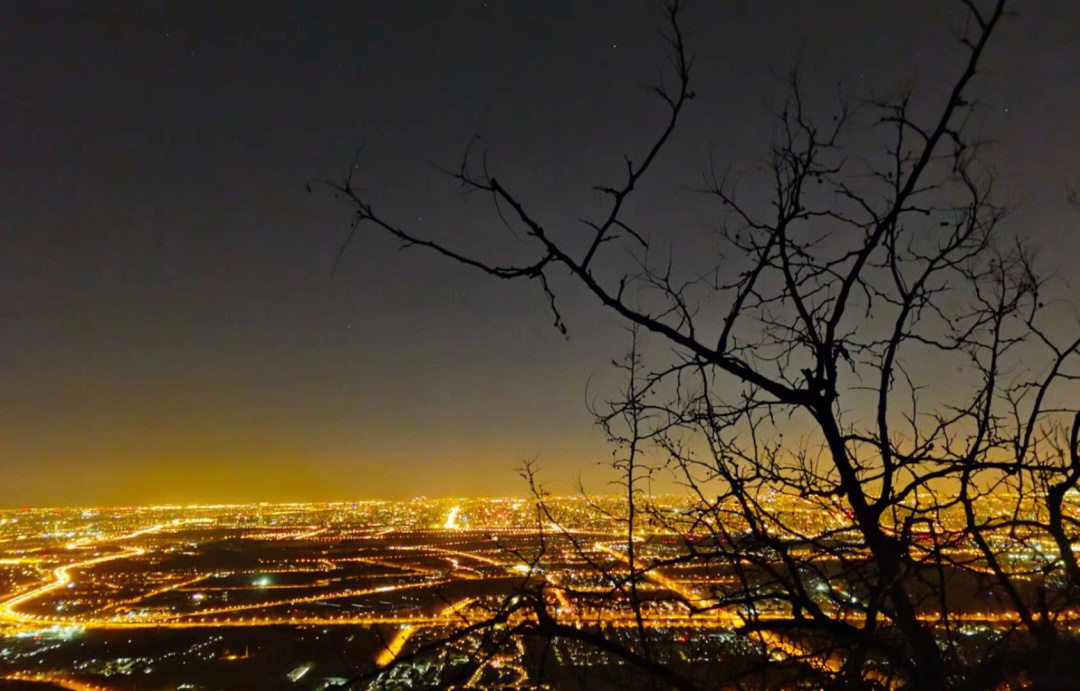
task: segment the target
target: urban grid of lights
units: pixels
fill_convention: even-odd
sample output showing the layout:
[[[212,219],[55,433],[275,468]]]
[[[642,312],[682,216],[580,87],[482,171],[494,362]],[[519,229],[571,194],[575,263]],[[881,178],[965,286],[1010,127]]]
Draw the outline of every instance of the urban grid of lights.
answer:
[[[737,610],[717,606],[716,596],[733,577],[694,568],[694,562],[653,570],[647,564],[671,556],[681,543],[657,528],[634,533],[638,569],[644,569],[636,588],[655,595],[646,607],[589,604],[588,594],[611,591],[605,576],[631,568],[625,529],[612,512],[598,515],[586,501],[559,499],[560,522],[537,525],[534,507],[528,500],[478,500],[352,503],[348,504],[161,507],[104,510],[22,511],[0,513],[0,573],[5,575],[10,591],[0,595],[0,632],[4,637],[73,635],[90,630],[227,629],[278,626],[396,627],[371,662],[386,667],[403,655],[418,632],[478,622],[489,616],[493,596],[455,588],[464,584],[511,583],[542,578],[554,615],[576,626],[633,627],[691,630],[732,630],[745,623]],[[1004,610],[951,612],[950,622],[988,629],[1015,625],[1017,614]],[[835,518],[778,495],[776,509],[799,514],[807,530],[828,530]],[[101,689],[66,674],[17,668],[7,678],[50,681],[67,689]],[[798,642],[773,633],[756,633],[753,641],[777,657],[807,655]],[[859,609],[844,610],[839,603],[854,597],[839,584],[821,585],[834,614],[858,624]],[[521,666],[519,655],[504,650],[487,661],[525,685],[528,676]],[[256,563],[223,567],[210,556],[222,544],[231,545],[235,554],[257,553]],[[754,613],[760,619],[786,619],[791,615],[779,607]],[[536,557],[535,544],[543,532],[549,551]],[[934,624],[941,615],[927,611],[921,618]],[[816,662],[831,669],[841,662],[825,658]],[[1051,545],[1028,545],[1024,549],[1050,551]]]

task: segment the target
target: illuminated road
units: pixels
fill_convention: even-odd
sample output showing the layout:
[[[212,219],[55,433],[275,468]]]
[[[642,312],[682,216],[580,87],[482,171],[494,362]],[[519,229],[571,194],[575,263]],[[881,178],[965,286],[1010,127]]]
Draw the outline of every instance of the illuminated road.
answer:
[[[55,580],[42,586],[12,597],[0,603],[0,622],[16,624],[32,623],[39,626],[43,620],[39,617],[18,612],[15,608],[19,606],[56,590],[67,587],[73,581],[69,571],[73,569],[82,568],[122,558],[142,554],[146,551],[138,548],[125,548],[126,552],[98,557],[55,568],[53,572]],[[65,620],[56,620],[60,623],[65,624],[70,623]]]
[[[643,577],[677,594],[688,603],[693,603],[693,607],[708,607],[716,602],[703,597],[686,584],[666,576],[653,569],[643,568],[639,563],[638,567]],[[626,553],[599,542],[595,542],[593,548],[615,558],[625,564],[629,565],[629,557]],[[731,618],[734,625],[741,625],[741,618],[734,614],[725,614]]]
[[[394,661],[404,648],[407,642],[420,627],[421,622],[408,625],[399,630],[376,659],[376,665],[385,666]],[[445,608],[437,615],[437,619],[444,620],[448,623],[454,621],[461,622],[468,622],[461,617],[453,617],[474,601],[476,598],[467,598]]]
[[[15,608],[56,590],[67,587],[73,581],[69,571],[123,558],[144,554],[145,550],[140,548],[122,547],[125,551],[115,554],[101,556],[57,567],[53,570],[54,578],[52,582],[11,597],[0,603],[0,623],[41,625],[42,618],[18,612]],[[159,524],[132,532],[116,536],[94,540],[86,538],[68,544],[66,548],[71,549],[117,542],[194,522],[201,522],[200,519],[178,519],[170,522]],[[66,620],[55,620],[62,625],[79,625]]]
[[[0,679],[15,681],[23,681],[39,683],[47,683],[53,686],[74,691],[112,691],[109,687],[84,682],[58,675],[39,673],[13,673],[0,677]]]

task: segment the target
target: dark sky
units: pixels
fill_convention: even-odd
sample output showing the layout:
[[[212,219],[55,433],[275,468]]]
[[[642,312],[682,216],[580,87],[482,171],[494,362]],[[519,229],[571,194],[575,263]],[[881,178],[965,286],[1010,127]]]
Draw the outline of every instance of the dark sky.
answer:
[[[306,182],[345,171],[353,151],[363,143],[357,178],[388,215],[471,250],[486,251],[497,231],[484,201],[465,197],[436,167],[454,167],[475,134],[497,175],[553,227],[572,227],[603,210],[590,185],[618,180],[623,152],[638,156],[663,115],[646,91],[662,75],[661,14],[653,1],[616,3],[541,1],[376,2],[342,3],[2,3],[0,28],[0,506],[280,500],[342,500],[380,496],[520,494],[519,462],[536,456],[555,490],[566,490],[578,475],[602,489],[595,465],[609,454],[585,409],[587,380],[602,388],[626,335],[585,296],[559,285],[570,337],[557,334],[542,295],[531,285],[500,284],[376,236],[351,243],[332,277],[329,270],[348,229],[348,210],[325,194],[307,195]],[[782,76],[797,62],[811,90],[840,82],[854,96],[891,95],[908,86],[932,99],[959,70],[957,9],[944,2],[733,1],[691,3],[685,17],[698,99],[630,211],[642,226],[683,227],[692,239],[713,220],[684,186],[696,184],[711,154],[722,163],[753,167],[767,149]],[[1065,204],[1067,190],[1080,184],[1080,20],[1072,0],[1021,4],[995,37],[977,90],[984,104],[977,127],[999,142],[989,154],[1019,223],[1054,271],[1070,274],[1077,219]]]

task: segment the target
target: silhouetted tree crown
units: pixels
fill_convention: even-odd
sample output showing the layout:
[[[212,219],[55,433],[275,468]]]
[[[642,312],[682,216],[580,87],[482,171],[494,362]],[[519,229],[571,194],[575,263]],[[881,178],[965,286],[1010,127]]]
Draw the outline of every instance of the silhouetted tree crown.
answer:
[[[578,589],[538,570],[486,617],[455,632],[448,640],[490,651],[517,638],[576,641],[618,659],[663,689],[796,685],[933,689],[993,686],[1045,673],[1077,647],[1073,633],[1080,577],[1074,492],[1080,477],[1080,412],[1062,402],[1077,376],[1078,329],[1063,341],[1044,300],[1046,285],[1022,239],[1006,227],[973,136],[971,83],[1006,11],[1005,2],[963,1],[965,63],[940,70],[950,86],[931,117],[913,115],[912,97],[854,105],[841,101],[823,122],[810,116],[796,76],[777,119],[778,137],[766,160],[768,206],[744,203],[733,182],[710,166],[702,192],[714,199],[721,228],[710,251],[723,258],[710,271],[690,277],[649,245],[655,234],[626,220],[626,204],[675,136],[693,99],[692,66],[677,1],[669,5],[664,35],[671,59],[664,85],[653,90],[667,117],[645,149],[625,158],[621,179],[596,185],[604,210],[585,215],[586,240],[571,246],[496,176],[485,157],[471,150],[451,176],[468,191],[488,196],[509,230],[524,237],[532,255],[519,263],[475,256],[381,214],[377,193],[358,190],[349,175],[332,187],[355,211],[350,242],[375,242],[378,233],[505,281],[533,281],[550,306],[556,328],[566,331],[551,277],[567,276],[631,328],[631,353],[616,363],[627,386],[593,410],[616,450],[611,461],[624,496],[625,558],[617,568],[596,559],[592,546],[551,528],[595,567],[609,586],[600,592]],[[703,679],[664,652],[660,636],[647,624],[658,599],[676,603],[690,618],[720,618],[763,651],[758,665],[733,665],[728,679]],[[677,566],[722,574],[710,585],[642,596],[642,588]],[[654,500],[644,482],[659,473],[674,474],[688,493],[688,510]],[[630,611],[638,635],[617,637],[600,623],[603,611]],[[677,536],[679,549],[660,559],[647,551],[641,535]],[[528,466],[543,524],[561,523]],[[968,636],[975,623],[990,624],[990,636]],[[542,550],[527,563],[543,564]]]

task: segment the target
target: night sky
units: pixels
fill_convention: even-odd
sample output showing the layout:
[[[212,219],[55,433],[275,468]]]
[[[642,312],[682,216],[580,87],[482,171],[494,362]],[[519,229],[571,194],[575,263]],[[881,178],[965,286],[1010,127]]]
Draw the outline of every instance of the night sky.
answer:
[[[377,236],[354,239],[330,273],[349,226],[349,209],[308,182],[343,175],[358,148],[357,180],[385,215],[473,252],[507,241],[484,200],[465,195],[438,168],[454,168],[474,136],[495,172],[551,227],[573,229],[605,209],[590,185],[621,181],[622,154],[639,155],[664,114],[647,92],[663,73],[662,14],[656,2],[365,2],[339,4],[215,3],[2,3],[0,31],[0,507],[351,499],[384,497],[524,494],[517,467],[535,457],[554,491],[569,490],[579,476],[595,490],[605,487],[596,465],[610,454],[586,410],[586,398],[612,381],[608,363],[627,346],[622,327],[572,284],[556,282],[570,337],[556,331],[543,295],[531,284],[500,283]],[[813,93],[830,93],[838,81],[854,96],[889,96],[909,87],[932,100],[959,70],[957,8],[946,2],[732,1],[690,3],[685,19],[698,97],[629,211],[639,227],[685,245],[703,242],[716,217],[692,190],[710,159],[746,169],[761,163],[773,130],[769,114],[783,94],[782,78],[796,64]],[[1066,204],[1067,192],[1080,183],[1080,14],[1071,0],[1022,4],[994,37],[976,89],[982,103],[976,129],[999,142],[988,153],[1016,223],[1052,271],[1073,277],[1079,213]]]

